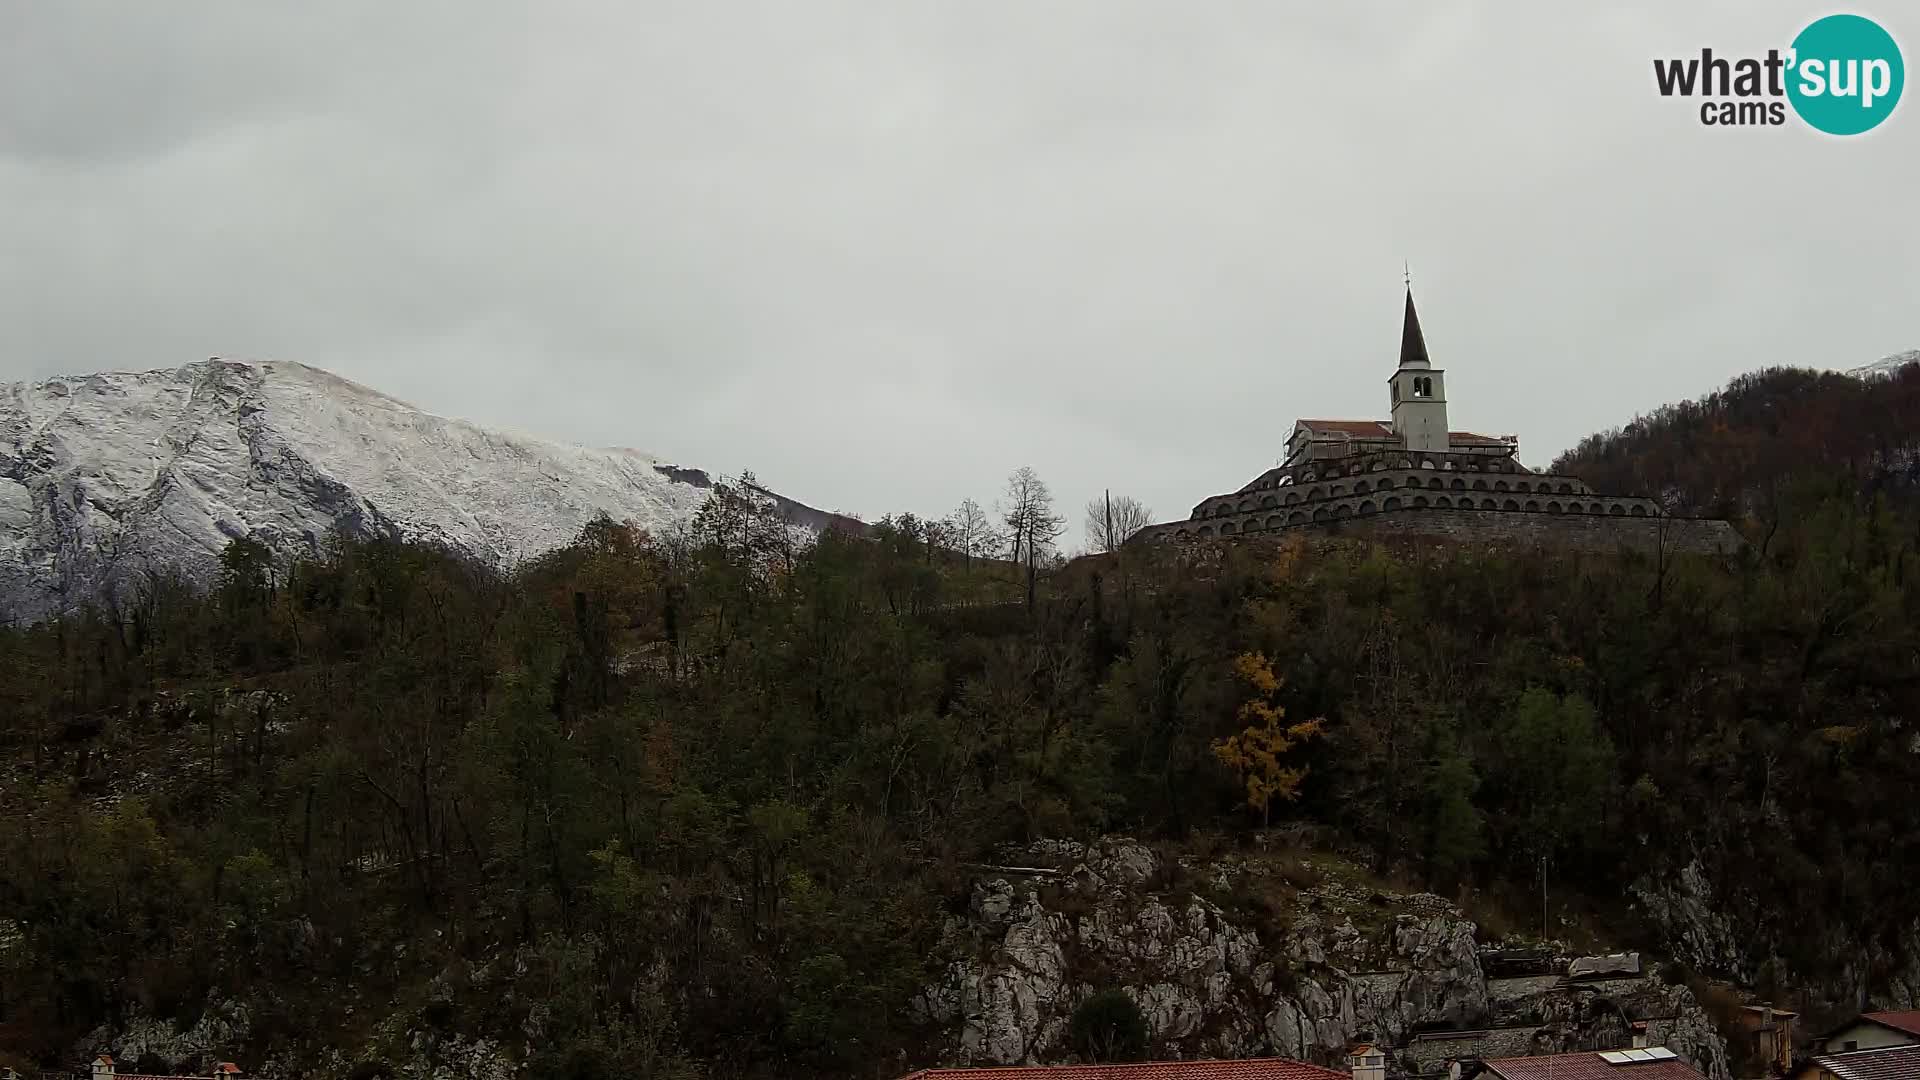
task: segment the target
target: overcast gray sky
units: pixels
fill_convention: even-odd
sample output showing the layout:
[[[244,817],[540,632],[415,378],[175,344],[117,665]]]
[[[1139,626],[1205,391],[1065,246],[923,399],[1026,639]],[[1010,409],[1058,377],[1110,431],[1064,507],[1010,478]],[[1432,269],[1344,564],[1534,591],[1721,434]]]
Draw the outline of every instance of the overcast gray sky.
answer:
[[[1714,129],[1653,89],[1654,56],[1763,53],[1830,9],[1793,2],[1551,4],[1119,0],[704,0],[670,3],[0,2],[0,380],[177,365],[210,356],[303,360],[439,412],[572,442],[630,446],[724,473],[749,468],[793,498],[869,516],[993,499],[1009,469],[1031,463],[1074,510],[1108,485],[1172,518],[1274,463],[1293,417],[1382,417],[1399,335],[1404,258],[1458,428],[1520,435],[1524,460],[1539,466],[1584,435],[1768,363],[1850,367],[1920,343],[1919,101],[1864,137],[1833,139],[1800,127]],[[1875,14],[1916,57],[1920,14],[1885,2]]]

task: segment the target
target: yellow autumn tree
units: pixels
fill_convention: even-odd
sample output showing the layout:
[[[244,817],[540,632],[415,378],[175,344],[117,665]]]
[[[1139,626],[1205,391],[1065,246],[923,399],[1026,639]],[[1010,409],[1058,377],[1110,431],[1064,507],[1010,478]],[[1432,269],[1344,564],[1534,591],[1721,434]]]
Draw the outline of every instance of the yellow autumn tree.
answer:
[[[1283,758],[1300,743],[1320,735],[1324,727],[1323,717],[1285,725],[1285,710],[1274,702],[1283,681],[1273,673],[1270,661],[1260,653],[1246,653],[1234,660],[1235,675],[1250,686],[1253,695],[1239,706],[1236,716],[1243,725],[1241,732],[1211,744],[1215,758],[1241,778],[1245,786],[1247,806],[1262,813],[1263,827],[1270,822],[1270,810],[1273,799],[1294,800],[1307,771],[1305,767],[1285,765]]]
[[[1275,582],[1283,582],[1293,578],[1304,562],[1304,542],[1300,536],[1290,536],[1283,539],[1273,550],[1269,567],[1270,578]]]

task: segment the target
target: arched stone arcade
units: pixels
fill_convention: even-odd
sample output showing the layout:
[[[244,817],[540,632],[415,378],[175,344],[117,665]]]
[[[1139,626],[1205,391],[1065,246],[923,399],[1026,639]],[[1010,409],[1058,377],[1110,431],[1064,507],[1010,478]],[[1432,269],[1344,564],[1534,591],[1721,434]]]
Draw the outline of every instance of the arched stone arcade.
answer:
[[[1257,534],[1347,517],[1432,509],[1466,509],[1507,513],[1574,514],[1645,518],[1661,514],[1657,506],[1642,498],[1597,498],[1577,478],[1531,473],[1511,461],[1463,453],[1369,453],[1354,460],[1312,462],[1270,470],[1237,492],[1201,501],[1182,529],[1162,528],[1148,534],[1156,540]]]

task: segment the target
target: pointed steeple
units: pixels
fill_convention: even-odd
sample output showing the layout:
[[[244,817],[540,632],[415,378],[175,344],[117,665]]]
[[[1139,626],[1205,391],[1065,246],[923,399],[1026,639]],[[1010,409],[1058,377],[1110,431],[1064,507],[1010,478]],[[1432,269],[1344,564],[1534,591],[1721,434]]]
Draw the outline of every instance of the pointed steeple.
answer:
[[[1444,372],[1432,366],[1412,296],[1409,282],[1406,298],[1401,353],[1398,367],[1389,379],[1393,430],[1408,451],[1445,452],[1451,447],[1444,384]]]
[[[1402,368],[1410,367],[1427,368],[1431,366],[1426,346],[1409,285],[1406,296],[1403,332],[1399,363]]]

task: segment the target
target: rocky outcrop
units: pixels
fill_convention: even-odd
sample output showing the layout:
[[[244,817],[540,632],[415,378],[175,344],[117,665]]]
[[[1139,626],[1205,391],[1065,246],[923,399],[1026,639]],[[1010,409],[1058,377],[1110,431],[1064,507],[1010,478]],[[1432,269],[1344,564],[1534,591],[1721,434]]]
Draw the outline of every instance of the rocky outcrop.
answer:
[[[1696,858],[1673,873],[1649,874],[1629,887],[1638,907],[1661,933],[1665,950],[1697,972],[1750,985],[1769,968],[1776,977],[1791,973],[1792,981],[1840,1012],[1920,1009],[1920,920],[1872,948],[1835,926],[1770,927],[1756,917],[1768,909],[1750,897],[1720,895],[1708,870]],[[1823,980],[1792,971],[1792,965],[1778,954],[1782,932],[1813,935],[1819,943],[1812,953],[1841,960]],[[1734,916],[1741,911],[1751,916],[1744,922]]]
[[[1405,1048],[1432,1029],[1506,1027],[1517,1033],[1519,1053],[1589,1047],[1629,1037],[1626,1020],[1650,1018],[1667,1044],[1717,1080],[1727,1077],[1724,1045],[1686,988],[1639,975],[1622,978],[1623,958],[1596,958],[1582,968],[1592,976],[1577,986],[1566,978],[1567,960],[1551,976],[1489,980],[1482,967],[1474,922],[1438,896],[1374,891],[1327,866],[1303,868],[1310,882],[1295,885],[1257,858],[1171,867],[1146,846],[1123,840],[1091,845],[1052,842],[1005,853],[1005,866],[982,868],[965,915],[952,918],[946,929],[947,965],[914,1005],[944,1035],[947,1060],[976,1064],[1055,1062],[1071,1057],[1066,1035],[1074,1009],[1100,989],[1117,986],[1139,1006],[1151,1029],[1156,1054],[1172,1057],[1276,1055],[1331,1064],[1343,1061],[1345,1048],[1362,1036],[1393,1049],[1396,1074],[1424,1066]],[[1261,896],[1290,898],[1285,912],[1247,910],[1247,900]]]
[[[1688,862],[1678,873],[1644,877],[1630,885],[1630,892],[1652,921],[1666,931],[1667,947],[1677,959],[1702,970],[1718,973],[1746,982],[1751,981],[1753,967],[1745,953],[1742,938],[1724,904],[1717,903],[1711,881],[1698,859]]]
[[[341,1052],[341,1048],[288,1045],[264,1061],[244,1061],[246,1074],[271,1080],[316,1076],[350,1076],[365,1062],[379,1063],[379,1073],[393,1080],[512,1080],[521,1074],[522,1058],[500,1039],[434,1030],[403,1010],[395,1010],[377,1024],[356,1056]],[[74,1049],[80,1058],[103,1051],[123,1062],[158,1061],[181,1076],[206,1076],[221,1061],[245,1058],[241,1051],[254,1034],[249,1008],[237,1001],[216,1000],[209,1002],[196,1022],[183,1029],[138,1010],[120,1024],[91,1031]]]
[[[82,1055],[104,1051],[122,1062],[133,1063],[145,1059],[158,1059],[179,1074],[208,1075],[217,1063],[231,1059],[249,1032],[250,1018],[248,1009],[239,1002],[217,1001],[210,1002],[196,1022],[183,1030],[138,1010],[117,1028],[103,1028],[90,1034],[82,1044]]]
[[[1633,977],[1642,974],[1640,956],[1636,951],[1609,955],[1578,958],[1569,963],[1566,974],[1569,979],[1579,979]]]

